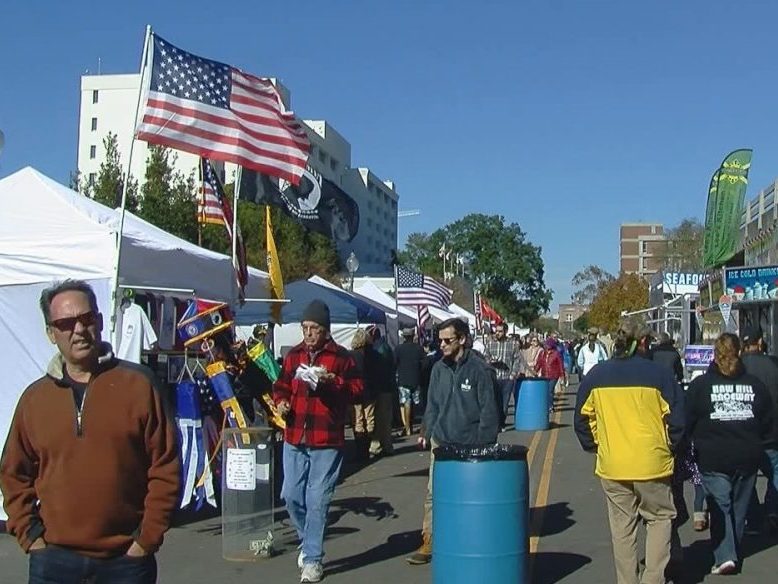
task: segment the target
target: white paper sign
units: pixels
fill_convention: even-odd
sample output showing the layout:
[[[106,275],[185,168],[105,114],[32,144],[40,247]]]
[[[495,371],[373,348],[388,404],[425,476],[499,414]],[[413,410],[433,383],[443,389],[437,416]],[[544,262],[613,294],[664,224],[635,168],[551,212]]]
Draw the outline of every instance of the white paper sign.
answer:
[[[256,482],[269,482],[270,478],[270,464],[256,464]]]
[[[227,489],[246,491],[253,491],[256,487],[255,483],[256,479],[256,469],[255,454],[253,449],[242,449],[228,448],[227,455],[225,477]]]

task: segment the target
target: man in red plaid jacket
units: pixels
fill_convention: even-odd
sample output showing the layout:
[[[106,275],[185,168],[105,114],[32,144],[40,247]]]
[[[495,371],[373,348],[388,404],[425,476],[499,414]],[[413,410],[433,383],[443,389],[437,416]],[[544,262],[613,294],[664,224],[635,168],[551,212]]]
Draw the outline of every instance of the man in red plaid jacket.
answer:
[[[301,542],[298,566],[302,571],[301,582],[319,582],[322,577],[323,540],[329,506],[339,474],[343,458],[344,428],[350,405],[360,398],[364,384],[353,359],[345,348],[336,344],[330,335],[330,313],[326,304],[315,299],[305,309],[302,320],[303,341],[286,354],[280,376],[274,385],[273,396],[280,413],[285,416],[286,424],[283,451],[284,479],[281,496],[285,501],[290,518]]]

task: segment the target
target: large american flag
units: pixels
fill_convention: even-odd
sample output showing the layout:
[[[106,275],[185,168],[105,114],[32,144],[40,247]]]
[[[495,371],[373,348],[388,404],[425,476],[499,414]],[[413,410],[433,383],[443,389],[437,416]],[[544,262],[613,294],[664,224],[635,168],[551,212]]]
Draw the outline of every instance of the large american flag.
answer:
[[[402,266],[396,266],[396,296],[398,305],[411,306],[435,306],[446,311],[451,301],[451,291],[431,278]]]
[[[213,159],[235,163],[260,172],[285,179],[297,185],[306,166],[310,145],[307,134],[292,112],[287,111],[277,90],[268,79],[259,78],[222,63],[200,57],[177,48],[156,35],[152,35],[152,43],[149,88],[142,119],[135,132],[138,139]]]
[[[221,215],[221,222],[224,226],[231,245],[233,241],[233,227],[234,215],[229,200],[225,195],[221,182],[213,167],[207,159],[201,157],[201,168],[203,187],[203,192],[210,192]],[[240,290],[240,296],[243,297],[248,279],[248,271],[246,259],[246,248],[239,227],[237,227],[237,235],[236,256],[234,266],[236,277]]]

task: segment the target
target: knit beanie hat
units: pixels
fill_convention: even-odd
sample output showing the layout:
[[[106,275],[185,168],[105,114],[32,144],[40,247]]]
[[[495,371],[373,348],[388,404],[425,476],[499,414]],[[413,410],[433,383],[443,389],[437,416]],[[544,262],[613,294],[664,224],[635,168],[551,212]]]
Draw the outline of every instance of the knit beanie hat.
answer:
[[[302,317],[302,322],[309,321],[318,324],[328,330],[330,329],[330,311],[327,305],[320,300],[314,300],[304,309]]]

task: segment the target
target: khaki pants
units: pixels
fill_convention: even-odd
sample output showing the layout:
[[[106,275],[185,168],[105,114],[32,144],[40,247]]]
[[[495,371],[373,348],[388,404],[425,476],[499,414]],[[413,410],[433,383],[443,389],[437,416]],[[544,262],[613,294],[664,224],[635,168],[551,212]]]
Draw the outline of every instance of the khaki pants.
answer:
[[[382,392],[377,394],[375,405],[375,429],[374,438],[371,443],[370,449],[371,453],[376,454],[380,453],[389,454],[393,454],[393,441],[391,432],[393,412],[393,404],[394,394],[390,393]]]
[[[430,440],[430,461],[427,488],[427,490],[424,502],[424,513],[422,527],[422,533],[427,534],[431,536],[432,532],[432,491],[433,485],[434,455],[434,450],[439,444],[433,440]]]
[[[354,405],[354,417],[355,415],[354,430],[355,434],[373,434],[375,427],[375,402],[371,402],[366,404],[360,404]]]
[[[664,571],[670,559],[670,545],[672,525],[676,512],[672,498],[670,482],[669,478],[646,481],[616,481],[601,479],[602,486],[606,496],[609,520],[612,538],[614,559],[618,584],[665,584]],[[637,529],[641,518],[645,521],[646,531],[645,570],[639,579],[639,559],[637,551]]]

